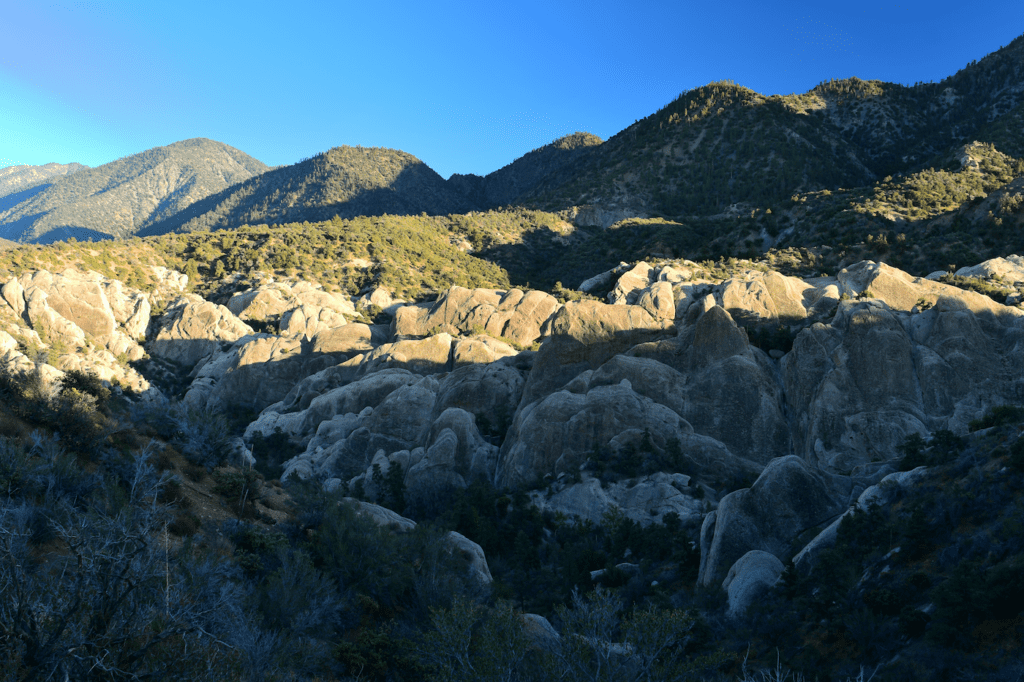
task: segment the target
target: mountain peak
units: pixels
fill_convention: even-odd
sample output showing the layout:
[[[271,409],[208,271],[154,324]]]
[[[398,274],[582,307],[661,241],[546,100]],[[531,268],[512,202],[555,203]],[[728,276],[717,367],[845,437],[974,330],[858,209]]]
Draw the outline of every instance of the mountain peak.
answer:
[[[20,241],[51,241],[71,236],[78,238],[129,237],[153,222],[177,213],[214,192],[265,171],[267,167],[259,161],[228,145],[203,138],[196,138],[154,148],[93,168],[83,167],[61,177],[30,195],[18,196],[19,201],[0,204],[0,237]]]

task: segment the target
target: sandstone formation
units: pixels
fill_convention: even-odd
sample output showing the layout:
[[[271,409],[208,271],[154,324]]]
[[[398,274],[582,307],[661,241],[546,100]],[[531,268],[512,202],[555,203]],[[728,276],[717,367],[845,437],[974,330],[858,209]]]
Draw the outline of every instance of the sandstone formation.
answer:
[[[206,301],[194,295],[177,299],[168,309],[159,322],[158,331],[154,339],[148,346],[150,354],[176,363],[190,369],[206,357],[243,337],[254,333],[253,329],[236,317],[228,308]]]
[[[602,485],[600,480],[585,474],[577,484],[569,476],[562,476],[548,487],[548,491],[535,493],[531,496],[534,504],[541,509],[548,510],[599,524],[610,514],[620,512],[627,518],[644,526],[662,522],[666,514],[675,513],[684,524],[697,524],[703,516],[704,504],[700,499],[704,494],[697,486],[690,486],[691,478],[685,474],[659,472],[634,481],[625,481]]]
[[[301,281],[296,283],[280,282],[272,282],[247,291],[240,292],[233,295],[226,305],[233,314],[246,321],[253,320],[259,321],[282,320],[285,314],[302,308],[304,317],[324,318],[335,321],[356,316],[356,309],[351,299],[343,295],[326,292],[321,288],[308,282]]]
[[[485,554],[479,544],[452,530],[443,539],[449,553],[460,553],[466,561],[468,576],[484,587],[488,587],[493,581]],[[364,516],[380,526],[402,532],[408,532],[416,527],[416,523],[384,507],[351,498],[346,498],[342,501],[353,506],[357,514]]]
[[[727,616],[741,616],[752,604],[779,580],[785,568],[782,562],[771,553],[759,550],[750,550],[733,564],[722,584],[728,595],[728,603]]]
[[[22,374],[37,366],[52,384],[64,371],[79,371],[92,374],[109,383],[115,383],[138,393],[149,391],[149,383],[126,363],[142,358],[145,352],[138,342],[144,335],[151,309],[147,297],[99,274],[70,269],[58,274],[38,271],[10,279],[0,287],[0,317],[9,318],[12,331],[46,353],[46,357],[41,363],[12,348],[6,352],[8,369]]]
[[[735,491],[722,498],[717,509],[705,518],[701,531],[701,562],[698,583],[704,586],[711,586],[721,581],[734,563],[750,550],[760,550],[771,553],[780,559],[789,559],[791,540],[801,533],[837,515],[847,507],[847,500],[837,485],[794,455],[772,460],[749,489]]]
[[[585,283],[592,291],[608,291],[608,303],[588,300],[563,304],[543,292],[451,288],[430,302],[403,305],[381,289],[353,300],[306,283],[271,282],[233,295],[225,307],[183,292],[186,279],[172,271],[159,272],[155,290],[142,293],[93,273],[29,273],[0,285],[0,364],[14,374],[36,373],[52,386],[68,370],[86,371],[150,396],[158,395],[123,359],[141,357],[143,337],[149,355],[191,371],[184,402],[207,411],[250,409],[261,412],[245,431],[244,443],[281,432],[300,453],[285,463],[280,478],[301,478],[387,504],[398,468],[407,504],[429,506],[477,480],[505,489],[526,489],[536,507],[595,523],[617,514],[646,526],[672,513],[701,534],[700,585],[726,588],[733,616],[741,613],[778,577],[779,565],[793,557],[804,573],[833,541],[847,505],[890,504],[918,473],[893,474],[903,438],[947,428],[958,433],[993,405],[1020,402],[1024,396],[1024,311],[976,293],[865,260],[830,276],[803,280],[756,268],[725,278],[698,264],[682,262],[624,264]],[[961,271],[962,275],[1015,283],[1021,260],[1011,256]],[[393,311],[391,327],[351,320],[373,306]],[[761,329],[773,329],[792,343],[763,346]],[[256,321],[277,334],[255,332],[243,319]],[[149,320],[154,303],[168,308],[158,320]],[[812,532],[818,536],[801,547],[793,543]],[[46,356],[28,357],[31,347],[46,350]]]
[[[550,320],[550,336],[541,347],[524,390],[523,404],[529,404],[556,390],[586,370],[594,370],[606,361],[640,343],[648,341],[673,329],[671,321],[653,317],[647,310],[636,306],[615,306],[592,301],[565,304]]]
[[[429,335],[436,330],[453,334],[480,331],[495,337],[505,338],[519,345],[530,346],[542,336],[542,327],[559,305],[551,295],[539,291],[471,289],[453,287],[440,295],[434,303],[401,307],[395,312],[394,333],[400,337]]]

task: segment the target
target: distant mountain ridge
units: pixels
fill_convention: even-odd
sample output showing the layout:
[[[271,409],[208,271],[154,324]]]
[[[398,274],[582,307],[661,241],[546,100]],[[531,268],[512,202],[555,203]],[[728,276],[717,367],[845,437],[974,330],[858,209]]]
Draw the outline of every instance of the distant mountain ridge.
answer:
[[[90,167],[77,163],[64,164],[54,163],[49,163],[42,165],[19,165],[0,168],[0,197],[4,197],[21,192],[44,183],[52,179],[70,174]]]
[[[130,237],[152,222],[175,214],[208,195],[267,170],[266,165],[242,152],[219,142],[198,138],[151,149],[95,168],[83,169],[56,179],[49,186],[0,211],[0,238],[18,241],[52,241],[73,236],[79,238]]]
[[[793,245],[792,238],[811,233],[786,224],[813,215],[816,235],[831,215],[847,209],[821,193],[868,195],[891,181],[933,168],[952,172],[951,153],[978,140],[1013,158],[1024,158],[1024,36],[938,83],[921,83],[911,86],[850,78],[824,82],[804,94],[765,96],[726,80],[687,91],[658,111],[604,141],[590,133],[577,132],[532,151],[487,176],[454,174],[446,181],[416,157],[399,150],[340,146],[292,165],[237,177],[220,173],[217,188],[206,182],[200,192],[175,186],[165,201],[137,207],[121,198],[110,211],[111,188],[90,186],[98,170],[110,182],[110,165],[74,174],[12,209],[0,210],[0,238],[43,241],[73,233],[74,226],[103,225],[95,229],[112,236],[147,235],[240,227],[246,224],[282,224],[385,215],[464,215],[472,224],[472,213],[506,207],[553,213],[577,227],[604,228],[631,223],[658,234],[659,244],[629,246],[632,254],[698,253],[708,257],[752,254],[776,244]],[[936,211],[916,205],[937,193],[915,189],[904,196],[915,205],[898,207],[868,220],[845,212],[843,228],[829,227],[824,234],[842,233],[846,244],[864,240],[863,229],[907,231],[912,217]],[[615,261],[615,242],[632,240],[631,232],[612,237],[598,229],[592,249]],[[991,176],[1001,183],[1012,181],[1013,163],[998,162],[1006,168]],[[521,240],[524,232],[518,227],[501,239]],[[974,183],[963,175],[948,181]]]
[[[465,212],[476,207],[468,198],[445,182],[443,178],[416,157],[398,150],[341,146],[289,166],[278,168],[224,190],[144,230],[142,235],[154,235],[177,231],[211,230],[248,224],[300,222],[390,214],[414,215],[421,213],[436,215]]]
[[[37,166],[26,165],[12,166],[0,169],[0,213],[8,210],[29,199],[50,187],[53,182],[60,178],[89,167],[76,163],[66,164],[50,163]]]

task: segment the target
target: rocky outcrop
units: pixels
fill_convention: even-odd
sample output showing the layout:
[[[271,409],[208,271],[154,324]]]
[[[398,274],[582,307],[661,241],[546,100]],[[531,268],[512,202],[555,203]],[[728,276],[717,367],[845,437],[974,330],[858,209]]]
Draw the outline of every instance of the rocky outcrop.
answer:
[[[724,282],[716,298],[720,300],[720,304],[734,319],[757,323],[791,324],[803,320],[824,292],[798,278],[785,276],[773,271],[765,272],[754,271]]]
[[[910,312],[915,308],[924,309],[935,306],[941,301],[948,307],[952,306],[960,309],[967,310],[985,319],[996,318],[1012,319],[1024,317],[1024,310],[1002,305],[985,295],[923,278],[916,278],[884,263],[862,261],[843,270],[837,275],[844,294],[853,297],[869,296],[884,302],[891,310]]]
[[[791,552],[790,542],[801,533],[834,517],[846,508],[847,500],[842,491],[836,489],[835,481],[814,470],[798,457],[788,456],[771,461],[751,488],[735,491],[722,498],[717,509],[705,518],[701,531],[701,562],[698,584],[705,586],[718,584],[732,565],[750,550],[761,550],[772,554],[781,560],[789,559]]]
[[[185,402],[209,409],[220,410],[242,407],[259,411],[283,399],[300,380],[343,361],[346,357],[314,354],[297,339],[260,334],[242,337],[226,351],[218,351],[193,371],[194,379],[185,397]]]
[[[830,325],[816,324],[798,334],[792,350],[780,363],[789,408],[794,420],[794,451],[824,470],[836,473],[872,473],[896,457],[895,448],[907,435],[945,429],[962,431],[989,406],[1018,401],[1024,393],[1024,381],[1018,369],[1023,357],[1021,312],[974,294],[931,282],[921,284],[883,268],[858,268],[882,274],[869,281],[902,311],[881,300],[843,301]],[[934,295],[935,304],[920,312],[914,300]]]
[[[282,282],[271,282],[252,289],[234,294],[227,302],[227,308],[240,319],[257,321],[280,320],[284,324],[284,314],[301,309],[303,318],[308,319],[323,320],[326,325],[357,315],[353,301],[347,296],[327,292],[318,286],[308,282],[301,281],[296,283]]]
[[[493,581],[484,551],[478,544],[458,533],[451,531],[444,536],[443,541],[449,553],[458,553],[465,561],[468,577],[484,587],[488,587]],[[367,518],[379,526],[407,533],[416,527],[416,523],[384,507],[352,498],[344,498],[343,503],[351,505],[356,513]]]
[[[149,320],[150,306],[145,296],[99,274],[68,269],[62,273],[54,274],[47,271],[36,271],[8,281],[0,290],[1,299],[8,304],[18,318],[26,322],[47,341],[76,350],[87,345],[96,345],[109,351],[116,356],[124,356],[131,360],[139,360],[145,353],[136,341],[143,336]]]
[[[149,347],[150,354],[191,369],[201,360],[245,336],[254,334],[253,329],[239,319],[227,308],[204,300],[196,296],[178,298],[159,321],[158,331]]]
[[[858,498],[855,506],[845,512],[804,546],[793,558],[793,563],[797,570],[805,575],[811,572],[818,558],[823,551],[834,546],[838,538],[839,527],[843,520],[854,513],[867,511],[873,506],[886,507],[898,500],[904,492],[925,476],[928,467],[921,466],[911,471],[895,472],[884,477],[880,482],[865,489]]]
[[[516,409],[520,402],[525,382],[523,371],[516,368],[513,361],[484,364],[474,364],[458,367],[441,380],[434,409],[437,416],[446,409],[457,408],[473,414],[480,429],[487,434],[502,438],[507,432]]]
[[[334,354],[340,353],[350,357],[355,355],[369,352],[387,342],[388,338],[387,328],[380,325],[368,325],[360,323],[354,323],[330,329],[318,331],[312,338],[312,351],[317,354],[327,353]]]
[[[584,465],[599,467],[607,460],[618,459],[633,453],[692,476],[713,486],[727,486],[733,481],[756,475],[760,468],[754,463],[735,456],[720,442],[694,433],[692,426],[671,409],[637,393],[627,379],[615,385],[601,385],[586,389],[582,376],[578,382],[522,409],[517,415],[502,446],[496,482],[500,487],[522,487],[542,479],[549,474],[567,473],[573,476]],[[585,390],[579,393],[572,392],[577,387]]]
[[[581,519],[599,525],[612,513],[619,513],[643,526],[663,522],[665,515],[675,513],[685,525],[695,525],[701,521],[705,504],[700,498],[705,494],[699,487],[690,485],[691,477],[683,474],[659,472],[633,481],[623,481],[605,484],[585,473],[579,483],[564,475],[551,484],[547,491],[533,493],[530,498],[539,509],[562,513],[567,517]]]
[[[1004,258],[996,258],[988,260],[974,266],[965,267],[956,271],[956,275],[964,277],[977,277],[1001,281],[1014,284],[1024,283],[1024,257],[1017,255],[1011,255]]]
[[[691,324],[682,324],[676,337],[658,342],[639,345],[628,352],[638,359],[632,362],[617,357],[595,375],[595,380],[604,381],[602,373],[613,380],[620,376],[628,379],[641,391],[671,407],[691,424],[695,432],[721,441],[737,456],[762,463],[791,452],[790,432],[781,377],[773,362],[761,351],[750,346],[745,333],[720,306],[712,305]]]
[[[282,313],[279,324],[279,333],[284,336],[310,339],[320,333],[338,328],[348,324],[344,316],[332,309],[306,304]]]
[[[582,301],[567,304],[557,311],[550,322],[550,337],[541,345],[524,391],[523,404],[527,405],[559,389],[584,371],[596,369],[615,355],[656,337],[674,332],[674,328],[670,320],[656,318],[643,308],[626,305],[610,305],[592,301]]]
[[[394,322],[394,333],[400,337],[414,336],[421,337],[440,331],[454,335],[479,332],[506,339],[523,346],[529,346],[541,338],[543,325],[559,306],[553,296],[539,291],[472,289],[453,287],[442,293],[433,304],[401,307],[397,310]]]
[[[445,372],[451,369],[451,358],[453,339],[449,334],[443,332],[424,339],[404,340],[383,344],[367,354],[360,371],[366,375],[388,368],[401,368],[420,374],[433,374]]]

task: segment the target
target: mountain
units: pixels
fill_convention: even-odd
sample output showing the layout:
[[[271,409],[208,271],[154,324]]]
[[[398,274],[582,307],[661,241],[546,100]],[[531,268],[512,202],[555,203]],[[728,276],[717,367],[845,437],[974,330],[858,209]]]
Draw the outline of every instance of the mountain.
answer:
[[[485,176],[454,174],[447,182],[480,206],[493,207],[509,205],[554,173],[576,164],[595,147],[603,143],[600,137],[584,132],[576,132],[530,152],[502,168]]]
[[[55,180],[47,186],[37,185],[38,191],[26,190],[18,203],[7,202],[0,214],[0,238],[26,242],[50,242],[72,236],[83,238],[129,237],[153,222],[174,214],[208,195],[268,170],[266,165],[230,146],[206,139],[191,139],[152,149],[91,169],[82,169]]]
[[[938,83],[921,83],[911,86],[850,78],[824,82],[804,94],[765,96],[726,80],[684,92],[673,102],[600,144],[588,144],[563,163],[533,164],[530,157],[553,153],[545,147],[486,177],[454,176],[450,181],[487,208],[516,203],[551,211],[592,205],[613,218],[645,216],[677,217],[720,214],[734,204],[768,207],[799,192],[866,186],[888,175],[917,171],[955,147],[976,140],[993,143],[1012,156],[1024,155],[1024,108],[1024,35],[1007,46]],[[517,166],[532,166],[528,182],[508,182],[516,176]]]
[[[249,224],[314,221],[389,214],[414,215],[424,213],[434,215],[465,212],[476,207],[468,198],[448,185],[438,174],[417,158],[404,152],[389,149],[341,146],[289,166],[279,168],[226,189],[199,202],[178,214],[155,223],[143,232],[146,236],[178,231],[212,230]]]

